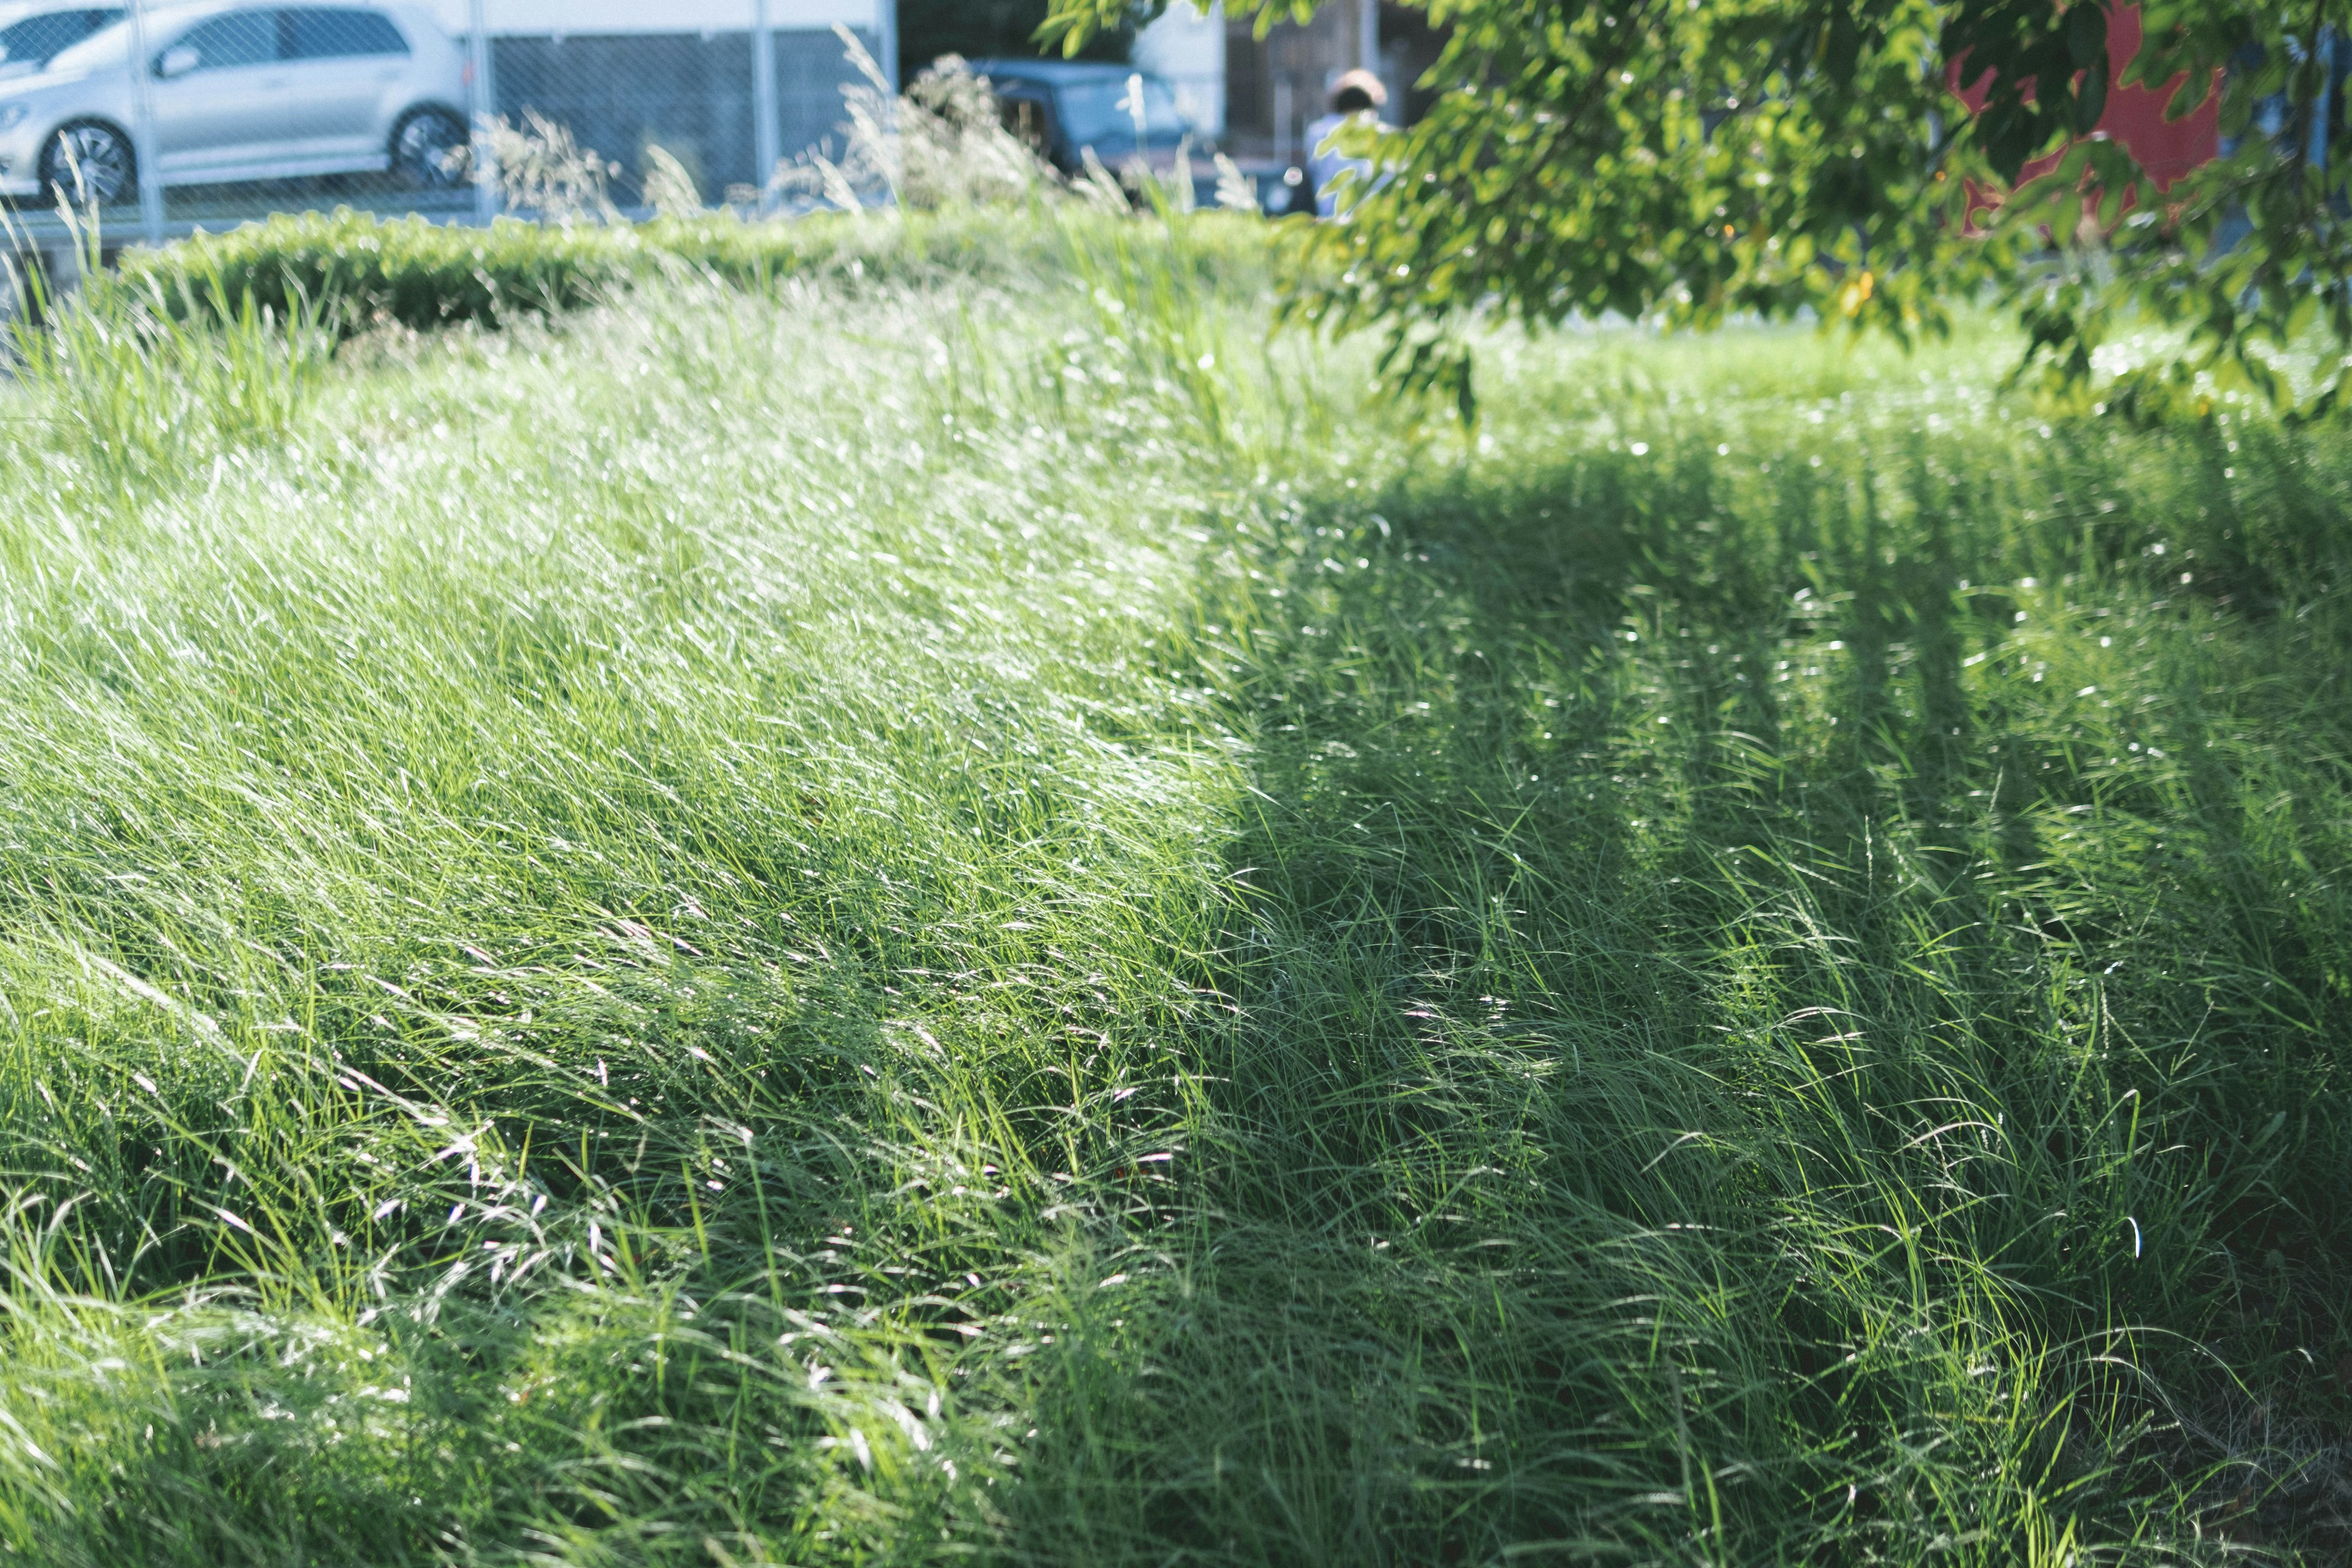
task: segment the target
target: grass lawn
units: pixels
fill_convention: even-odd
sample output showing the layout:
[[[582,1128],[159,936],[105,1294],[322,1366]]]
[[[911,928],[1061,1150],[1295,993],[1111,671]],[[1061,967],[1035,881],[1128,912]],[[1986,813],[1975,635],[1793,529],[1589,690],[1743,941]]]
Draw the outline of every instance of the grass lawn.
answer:
[[[2168,431],[2048,417],[1996,388],[2012,351],[1993,334],[1914,357],[1776,331],[1683,342],[1608,332],[1487,344],[1476,435],[1365,402],[1366,354],[1274,339],[1249,230],[1068,219],[1025,275],[646,285],[608,307],[504,331],[313,342],[265,328],[69,326],[11,404],[0,515],[0,1555],[63,1565],[709,1564],[2083,1563],[2344,1553],[2352,1374],[2352,889],[2351,444],[2241,415]]]

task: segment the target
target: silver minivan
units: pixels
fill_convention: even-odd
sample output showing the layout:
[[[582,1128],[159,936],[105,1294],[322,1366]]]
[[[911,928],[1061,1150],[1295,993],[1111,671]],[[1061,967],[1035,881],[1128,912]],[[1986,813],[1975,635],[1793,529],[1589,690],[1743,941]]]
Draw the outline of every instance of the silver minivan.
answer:
[[[230,0],[154,7],[144,17],[144,71],[161,181],[171,186],[387,171],[421,188],[446,187],[464,178],[456,155],[467,142],[464,51],[427,16],[406,5],[351,3],[260,7]],[[142,176],[131,134],[136,96],[130,23],[120,19],[55,56],[35,75],[0,82],[0,195],[112,205],[131,199]]]

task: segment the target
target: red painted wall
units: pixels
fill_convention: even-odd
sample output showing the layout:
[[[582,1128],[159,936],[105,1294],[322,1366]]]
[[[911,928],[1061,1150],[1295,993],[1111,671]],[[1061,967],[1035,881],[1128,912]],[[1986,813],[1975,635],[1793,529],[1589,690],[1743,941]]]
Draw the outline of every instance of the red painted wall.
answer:
[[[2105,110],[2093,135],[2115,138],[2130,150],[2161,189],[2214,157],[2218,151],[2219,92],[2210,92],[2201,107],[2182,120],[2168,122],[2163,112],[2184,76],[2177,76],[2161,89],[2112,86]],[[2118,5],[2109,16],[2109,56],[2116,75],[2138,54],[2143,39],[2141,11],[2137,5]],[[2022,178],[2030,179],[2048,172],[2058,161],[2054,156],[2026,165]],[[1974,109],[1980,109],[1987,94],[1980,89],[1960,89],[1960,96]]]
[[[2160,90],[2137,87],[2113,87],[2106,108],[2095,134],[2111,136],[2127,147],[2161,189],[2214,157],[2218,150],[2219,92],[2210,92],[2201,107],[2181,121],[2166,121],[2163,110],[2184,77],[2177,76]],[[2118,7],[2110,16],[2109,52],[2117,72],[2138,53],[2143,38],[2141,14],[2137,5]]]

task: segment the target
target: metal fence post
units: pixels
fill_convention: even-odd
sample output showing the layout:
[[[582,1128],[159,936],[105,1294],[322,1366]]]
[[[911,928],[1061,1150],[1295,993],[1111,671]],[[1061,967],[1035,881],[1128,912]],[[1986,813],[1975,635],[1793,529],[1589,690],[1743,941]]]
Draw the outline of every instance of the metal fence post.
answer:
[[[148,52],[144,0],[132,0],[129,7],[130,68],[132,81],[133,158],[143,237],[149,247],[159,247],[163,243],[165,222],[164,194],[160,149],[155,132],[152,82],[153,65]]]
[[[486,0],[468,0],[468,106],[471,127],[471,148],[477,222],[488,226],[499,209],[499,172],[487,132],[496,109],[490,45],[488,30]]]
[[[755,173],[760,185],[759,207],[763,213],[771,209],[775,197],[774,186],[776,167],[781,161],[781,132],[770,0],[755,0],[752,36],[754,144]]]

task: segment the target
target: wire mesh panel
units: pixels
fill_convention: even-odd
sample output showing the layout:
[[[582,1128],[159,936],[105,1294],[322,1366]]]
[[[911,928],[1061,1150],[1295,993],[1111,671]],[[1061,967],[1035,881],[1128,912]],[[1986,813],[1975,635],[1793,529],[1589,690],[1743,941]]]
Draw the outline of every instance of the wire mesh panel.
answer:
[[[836,135],[845,117],[842,89],[860,78],[835,23],[848,26],[859,47],[872,56],[883,50],[887,11],[872,4],[758,4],[753,0],[685,0],[665,6],[575,2],[551,7],[542,0],[488,0],[491,112],[503,200],[517,209],[565,201],[563,176],[598,171],[608,200],[622,210],[638,214],[684,202],[757,204],[772,186],[778,163]]]
[[[17,3],[0,5],[0,191],[15,206],[19,226],[41,231],[61,195],[119,238],[221,228],[276,212],[345,205],[470,222],[499,214],[565,218],[764,200],[779,168],[837,133],[845,117],[842,88],[860,79],[843,26],[868,56],[888,56],[893,0],[336,0],[272,6],[242,0],[131,0],[117,6]]]

